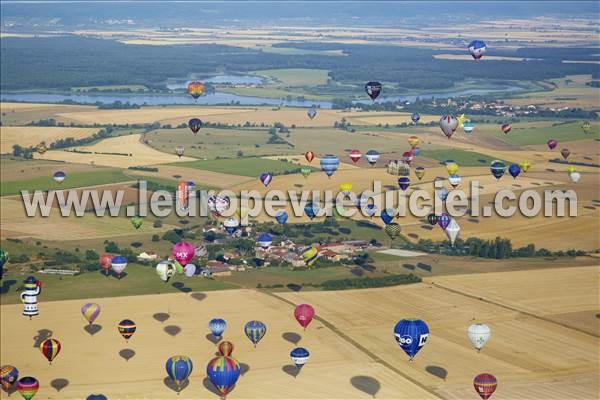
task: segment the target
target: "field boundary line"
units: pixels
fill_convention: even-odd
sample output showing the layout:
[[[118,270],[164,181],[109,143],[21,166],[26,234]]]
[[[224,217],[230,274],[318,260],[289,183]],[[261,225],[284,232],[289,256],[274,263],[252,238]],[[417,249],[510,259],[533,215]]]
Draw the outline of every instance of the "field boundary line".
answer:
[[[344,333],[339,330],[336,326],[325,319],[315,314],[314,319],[322,323],[327,328],[331,330],[335,334],[366,355],[375,362],[384,366],[420,388],[440,399],[446,399],[438,393],[420,382],[414,378],[411,377],[378,356]],[[272,292],[259,290],[259,292],[269,295],[296,308],[296,304],[290,300],[281,297]]]
[[[531,312],[525,311],[515,307],[506,305],[478,296],[467,293],[454,289],[432,282],[426,282],[422,282],[429,284],[437,288],[448,291],[452,293],[487,303],[492,305],[523,314],[527,316],[560,326],[564,328],[574,330],[580,333],[591,336],[599,339],[600,335],[592,333],[576,327],[545,317],[535,314]]]

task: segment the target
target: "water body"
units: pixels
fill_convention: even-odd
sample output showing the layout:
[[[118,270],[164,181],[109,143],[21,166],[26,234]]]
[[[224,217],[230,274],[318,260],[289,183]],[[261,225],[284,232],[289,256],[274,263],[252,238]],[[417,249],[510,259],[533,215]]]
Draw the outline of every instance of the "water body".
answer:
[[[119,101],[123,103],[129,103],[133,105],[149,105],[153,106],[168,105],[227,105],[231,104],[250,105],[288,106],[299,107],[310,107],[314,105],[323,108],[331,108],[332,102],[325,101],[306,100],[302,101],[294,99],[290,100],[245,96],[218,92],[201,97],[195,100],[185,93],[180,93],[163,95],[133,94],[118,95],[110,94],[60,94],[38,93],[4,93],[0,94],[1,101],[14,101],[36,103],[57,103],[68,101],[84,104],[94,104],[98,103],[109,104]],[[384,97],[376,100],[377,102],[396,101],[406,100],[413,101],[418,97],[422,99],[431,97],[442,98],[472,95],[482,95],[500,92],[512,92],[525,90],[517,86],[508,86],[503,88],[487,89],[467,89],[459,91],[450,92],[428,93],[417,96],[404,96]],[[354,103],[372,103],[368,98],[367,99],[354,101]]]

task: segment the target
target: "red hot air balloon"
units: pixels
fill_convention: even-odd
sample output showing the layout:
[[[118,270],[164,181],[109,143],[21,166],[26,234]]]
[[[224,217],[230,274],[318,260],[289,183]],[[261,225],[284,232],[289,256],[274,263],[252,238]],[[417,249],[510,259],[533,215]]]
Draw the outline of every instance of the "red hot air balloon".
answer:
[[[505,123],[501,125],[501,130],[506,134],[508,134],[511,130],[512,128],[510,124],[506,123]]]
[[[232,352],[233,352],[234,346],[231,342],[227,341],[224,341],[219,344],[218,349],[219,353],[224,356],[231,356]]]
[[[490,374],[486,373],[482,373],[474,378],[474,387],[477,392],[483,400],[489,399],[497,388],[497,381],[496,377]]]
[[[413,159],[414,155],[412,152],[408,151],[406,152],[404,152],[402,156],[404,161],[409,165]]]
[[[315,311],[313,307],[307,304],[300,304],[295,308],[294,315],[299,324],[305,329],[311,322],[315,314]]]
[[[311,151],[307,151],[305,154],[305,158],[310,164],[312,161],[315,157],[315,153]]]
[[[362,156],[362,155],[360,151],[355,149],[356,150],[351,150],[349,156],[353,163],[355,163],[359,161]]]
[[[109,253],[106,253],[99,257],[99,263],[100,267],[104,270],[105,273],[108,277],[111,267],[111,261],[113,257],[113,255]]]

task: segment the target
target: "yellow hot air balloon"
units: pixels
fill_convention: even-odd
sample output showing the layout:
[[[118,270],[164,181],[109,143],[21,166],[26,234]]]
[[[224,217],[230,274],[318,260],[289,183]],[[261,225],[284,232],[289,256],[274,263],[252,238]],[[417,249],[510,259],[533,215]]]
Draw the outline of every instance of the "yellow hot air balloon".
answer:
[[[314,247],[310,247],[302,253],[302,256],[307,267],[308,267],[312,266],[318,257],[318,252],[316,248]]]
[[[519,163],[519,167],[520,166],[522,172],[526,173],[530,168],[531,167],[531,163],[528,161],[523,161]]]
[[[241,220],[245,218],[248,214],[249,210],[248,208],[244,206],[240,206],[237,210],[235,215],[236,215],[238,220]]]
[[[420,140],[417,136],[411,136],[408,138],[408,142],[412,148],[414,148],[419,144]]]
[[[353,185],[350,183],[344,183],[340,184],[340,190],[345,194],[347,194],[352,191]]]
[[[458,123],[458,127],[461,128],[462,128],[464,123],[466,119],[465,114],[461,114],[461,115],[457,117]]]
[[[567,172],[570,174],[576,171],[576,168],[573,166],[568,166],[567,168]]]
[[[421,180],[425,174],[425,169],[422,167],[416,167],[415,170],[415,175],[419,178],[417,179]]]
[[[453,162],[446,164],[446,169],[449,175],[457,174],[456,173],[459,168],[458,164],[457,164]]]

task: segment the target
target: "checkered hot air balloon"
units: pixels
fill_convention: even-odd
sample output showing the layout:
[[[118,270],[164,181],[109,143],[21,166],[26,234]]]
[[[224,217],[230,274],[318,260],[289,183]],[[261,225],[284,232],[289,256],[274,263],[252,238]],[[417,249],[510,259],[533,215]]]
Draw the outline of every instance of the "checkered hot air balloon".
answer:
[[[385,231],[386,233],[392,240],[399,236],[401,230],[399,224],[395,222],[391,222],[385,226]]]

